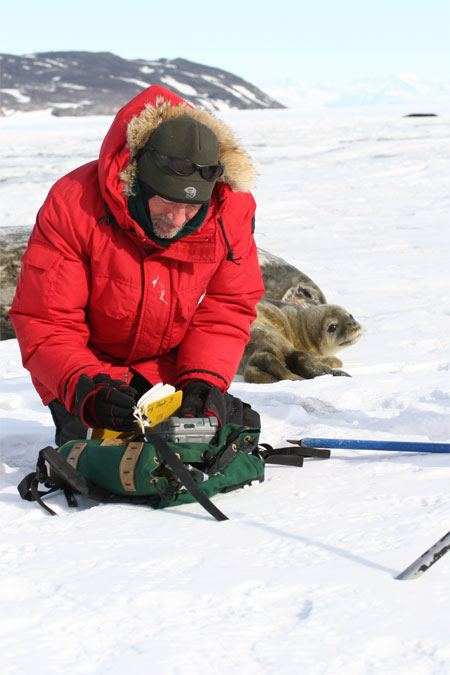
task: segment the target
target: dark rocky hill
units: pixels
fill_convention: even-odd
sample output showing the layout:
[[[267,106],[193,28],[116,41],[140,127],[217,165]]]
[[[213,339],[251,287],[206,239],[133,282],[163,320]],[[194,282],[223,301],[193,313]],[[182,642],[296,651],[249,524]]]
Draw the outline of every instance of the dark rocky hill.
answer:
[[[154,84],[165,86],[186,99],[196,107],[209,110],[275,108],[284,108],[281,104],[248,82],[226,71],[181,59],[137,60],[127,60],[111,53],[67,52],[38,53],[20,56],[0,54],[0,116],[16,111],[30,111],[50,108],[54,115],[112,115],[128,101],[149,85]]]

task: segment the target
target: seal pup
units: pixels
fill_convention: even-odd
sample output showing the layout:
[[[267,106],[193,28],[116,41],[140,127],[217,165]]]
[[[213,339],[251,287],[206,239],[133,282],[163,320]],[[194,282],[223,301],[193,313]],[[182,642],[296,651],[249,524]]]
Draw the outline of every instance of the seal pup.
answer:
[[[263,278],[265,289],[265,295],[264,297],[281,300],[295,304],[301,307],[307,307],[313,305],[324,304],[327,302],[325,296],[319,287],[305,274],[281,258],[258,247],[258,258]]]
[[[338,376],[350,376],[341,369],[342,361],[334,356],[339,351],[357,342],[362,334],[362,326],[343,308],[337,305],[326,304],[302,308],[287,302],[274,302],[263,298],[257,306],[257,317],[251,328],[250,337],[239,366],[238,373],[243,375],[245,381],[255,383],[270,383],[282,380],[299,380],[308,379],[327,374]]]

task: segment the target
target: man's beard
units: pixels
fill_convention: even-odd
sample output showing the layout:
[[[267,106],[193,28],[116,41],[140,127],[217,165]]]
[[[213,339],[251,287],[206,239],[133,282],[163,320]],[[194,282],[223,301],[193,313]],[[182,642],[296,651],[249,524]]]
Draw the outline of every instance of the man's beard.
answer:
[[[162,214],[155,216],[152,220],[153,230],[156,235],[160,238],[166,239],[170,239],[176,236],[181,230],[185,225],[187,221],[184,222],[181,226],[174,228],[171,220],[166,217],[166,216]],[[166,228],[165,224],[168,226]]]

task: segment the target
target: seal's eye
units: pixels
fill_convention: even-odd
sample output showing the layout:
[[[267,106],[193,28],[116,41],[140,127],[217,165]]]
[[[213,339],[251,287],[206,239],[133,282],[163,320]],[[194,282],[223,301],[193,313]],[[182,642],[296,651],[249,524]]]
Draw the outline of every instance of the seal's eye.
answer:
[[[335,332],[338,326],[338,324],[337,323],[333,323],[328,326],[328,332],[331,333]]]
[[[297,289],[298,294],[301,294],[310,299],[312,299],[312,295],[309,290],[299,286]]]
[[[354,321],[354,319],[353,315],[349,314],[349,318]]]

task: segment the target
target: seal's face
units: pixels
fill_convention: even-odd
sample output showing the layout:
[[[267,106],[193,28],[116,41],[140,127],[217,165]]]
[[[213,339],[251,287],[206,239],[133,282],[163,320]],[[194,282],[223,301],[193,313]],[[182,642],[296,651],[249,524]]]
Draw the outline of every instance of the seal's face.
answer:
[[[321,305],[313,309],[320,315],[320,329],[318,336],[319,353],[324,356],[331,356],[343,349],[356,343],[362,335],[362,326],[355,320],[353,316],[340,306],[332,305]]]
[[[307,351],[318,356],[328,357],[357,342],[362,335],[362,327],[346,309],[336,305],[323,304],[311,307],[299,311],[293,304],[291,310],[289,304],[283,310],[289,313],[291,321],[295,322],[297,326],[296,331],[300,339]]]

